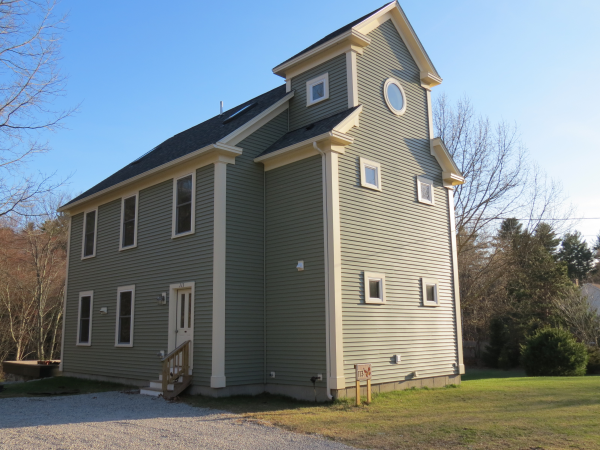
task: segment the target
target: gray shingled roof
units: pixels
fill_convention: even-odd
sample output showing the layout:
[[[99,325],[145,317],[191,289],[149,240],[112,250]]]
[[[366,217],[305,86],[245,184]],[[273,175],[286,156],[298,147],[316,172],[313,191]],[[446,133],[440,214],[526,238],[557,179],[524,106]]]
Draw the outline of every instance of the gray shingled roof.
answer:
[[[360,106],[357,106],[349,109],[313,123],[294,130],[287,133],[263,152],[259,157],[293,145],[310,139],[333,130],[338,125]]]
[[[65,206],[70,204],[167,163],[209,145],[217,142],[249,121],[286,96],[286,86],[282,85],[268,92],[250,100],[208,120],[176,135],[163,142],[146,154],[126,166],[69,202]],[[227,121],[229,117],[246,106],[256,104],[231,120]]]
[[[392,2],[388,2],[388,3],[366,15],[348,24],[329,34],[320,40],[296,54],[280,64],[278,66],[282,65],[307,52],[346,32],[353,28],[353,27],[377,12],[382,9],[389,5]]]

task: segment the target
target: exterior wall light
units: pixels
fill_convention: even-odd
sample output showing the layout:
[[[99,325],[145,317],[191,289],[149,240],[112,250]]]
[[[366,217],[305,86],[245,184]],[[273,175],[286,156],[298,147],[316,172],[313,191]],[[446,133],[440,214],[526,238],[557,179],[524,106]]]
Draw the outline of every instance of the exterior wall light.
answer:
[[[99,312],[104,315],[107,314],[108,310],[108,308],[107,307],[104,307],[100,308]]]
[[[297,265],[296,267],[298,271],[304,271],[305,267],[304,269],[304,262],[303,260],[299,260]]]
[[[160,305],[164,305],[167,303],[166,298],[166,293],[162,293],[158,295],[156,299],[159,306]]]

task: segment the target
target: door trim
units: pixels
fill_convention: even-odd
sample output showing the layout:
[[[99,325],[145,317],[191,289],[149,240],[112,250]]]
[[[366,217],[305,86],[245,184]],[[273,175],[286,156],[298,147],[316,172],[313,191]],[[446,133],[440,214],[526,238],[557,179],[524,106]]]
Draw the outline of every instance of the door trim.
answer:
[[[191,293],[194,307],[195,310],[195,282],[182,282],[169,285],[169,299],[168,303],[169,307],[168,332],[168,352],[175,350],[177,319],[177,291],[184,289],[191,289]],[[190,369],[193,369],[193,354],[194,342],[192,341],[190,356]],[[192,327],[195,332],[195,314],[192,315]]]

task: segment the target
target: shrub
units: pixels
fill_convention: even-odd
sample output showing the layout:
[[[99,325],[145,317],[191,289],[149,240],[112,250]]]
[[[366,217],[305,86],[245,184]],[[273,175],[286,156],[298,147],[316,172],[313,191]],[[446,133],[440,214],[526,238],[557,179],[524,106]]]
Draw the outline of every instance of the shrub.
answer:
[[[521,362],[528,376],[585,376],[588,359],[586,345],[577,342],[569,331],[559,328],[543,328],[527,338],[525,344],[521,346]]]
[[[588,357],[587,370],[587,374],[600,374],[600,348],[597,346],[587,346]]]

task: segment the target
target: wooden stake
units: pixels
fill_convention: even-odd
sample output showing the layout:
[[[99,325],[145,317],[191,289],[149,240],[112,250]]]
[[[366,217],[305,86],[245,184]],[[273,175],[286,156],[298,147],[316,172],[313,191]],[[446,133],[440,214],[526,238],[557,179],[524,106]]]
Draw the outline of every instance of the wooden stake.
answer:
[[[371,379],[367,380],[367,403],[370,404],[371,402]]]
[[[360,397],[360,381],[356,380],[356,406],[360,406],[361,402]]]

